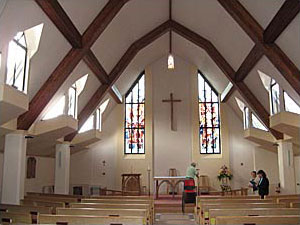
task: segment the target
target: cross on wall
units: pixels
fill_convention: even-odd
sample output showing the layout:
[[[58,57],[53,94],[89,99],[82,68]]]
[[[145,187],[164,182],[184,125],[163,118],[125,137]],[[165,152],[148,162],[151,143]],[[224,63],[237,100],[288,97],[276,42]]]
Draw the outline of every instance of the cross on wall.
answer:
[[[173,93],[170,93],[170,99],[163,99],[162,102],[165,103],[170,103],[171,107],[171,129],[172,131],[176,131],[174,127],[174,103],[180,102],[183,100],[178,99],[174,99],[173,97]]]

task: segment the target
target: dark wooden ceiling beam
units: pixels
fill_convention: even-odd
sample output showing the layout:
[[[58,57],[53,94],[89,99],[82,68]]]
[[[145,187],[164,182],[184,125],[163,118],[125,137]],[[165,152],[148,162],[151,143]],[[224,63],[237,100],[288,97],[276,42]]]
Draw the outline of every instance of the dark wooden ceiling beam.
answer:
[[[235,75],[235,80],[239,82],[239,81],[243,81],[253,68],[258,62],[262,57],[264,54],[260,47],[261,46],[255,45],[240,66]]]
[[[168,32],[171,28],[171,21],[167,21],[151,31],[139,39],[134,42],[127,50],[118,62],[114,67],[108,76],[109,78],[109,84],[101,85],[79,114],[78,119],[79,120],[78,125],[78,131],[86,121],[92,114],[100,104],[104,97],[112,87],[121,75],[126,68],[134,58],[138,52],[148,45],[150,44],[163,35]],[[65,137],[65,141],[72,141],[75,136],[76,136],[77,132],[74,132]]]
[[[35,0],[36,2],[58,29],[69,42],[72,46],[74,48],[81,48],[82,46],[82,42],[81,35],[67,14],[57,0]]]
[[[102,84],[109,84],[110,81],[109,80],[108,75],[105,70],[100,63],[97,58],[92,51],[93,50],[89,50],[86,54],[83,59],[84,61],[91,70],[99,80],[101,83]],[[109,91],[110,94],[113,98],[118,104],[122,104],[122,98],[120,98],[119,93],[116,93],[116,90],[111,88]]]
[[[275,43],[269,44],[264,43],[263,38],[263,28],[259,24],[252,16],[243,6],[238,0],[217,0],[232,17],[257,45],[259,45],[264,53],[276,68],[280,71],[282,75],[288,82],[295,91],[300,95],[300,70],[296,66],[282,50]]]
[[[264,42],[270,44],[270,43],[274,43],[275,41],[291,22],[297,15],[300,11],[300,1],[298,0],[286,0],[281,7],[274,17],[265,30],[263,34],[263,38]]]
[[[207,53],[216,64],[227,77],[230,81],[234,81],[234,76],[235,72],[228,62],[225,59],[212,43],[208,40],[202,37],[198,34],[175,21],[172,21],[171,24],[172,30],[176,33],[195,44],[199,47],[205,50]]]
[[[78,49],[72,48],[63,59],[52,73],[45,83],[42,86],[30,102],[29,106],[29,110],[23,114],[18,118],[18,129],[28,130],[48,104],[58,90],[69,76],[74,69],[83,58],[90,48],[94,43],[98,37],[102,34],[105,29],[113,19],[128,0],[110,0],[97,16],[90,26],[86,30],[82,37],[82,48]]]
[[[283,137],[282,133],[280,133],[274,130],[270,129],[269,120],[269,114],[262,104],[251,91],[246,85],[245,83],[241,82],[236,82],[234,78],[235,72],[234,70],[226,60],[211,42],[202,37],[198,34],[192,31],[180,24],[172,20],[171,26],[173,31],[186,38],[199,47],[204,49],[221,70],[243,97],[248,104],[251,108],[261,120],[263,123],[277,139],[282,139]]]

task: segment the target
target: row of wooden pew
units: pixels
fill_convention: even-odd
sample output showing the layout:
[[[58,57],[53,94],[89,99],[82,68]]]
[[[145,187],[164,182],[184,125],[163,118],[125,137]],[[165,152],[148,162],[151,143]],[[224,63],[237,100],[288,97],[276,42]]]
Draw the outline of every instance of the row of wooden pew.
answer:
[[[283,195],[269,196],[265,199],[260,199],[259,196],[211,196],[198,196],[197,198],[195,210],[196,219],[199,224],[208,224],[212,225],[225,224],[300,224],[300,195]]]
[[[2,223],[22,223],[29,224],[33,223],[46,224],[123,224],[125,225],[130,224],[153,224],[154,216],[154,207],[153,198],[146,196],[105,196],[89,198],[85,198],[81,196],[57,195],[49,195],[45,194],[29,193],[21,202],[20,206],[12,205],[0,205],[1,214],[0,217]]]

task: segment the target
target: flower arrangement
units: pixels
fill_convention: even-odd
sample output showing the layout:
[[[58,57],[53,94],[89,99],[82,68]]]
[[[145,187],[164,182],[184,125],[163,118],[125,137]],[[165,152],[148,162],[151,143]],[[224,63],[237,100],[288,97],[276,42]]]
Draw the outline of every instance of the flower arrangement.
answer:
[[[220,168],[219,175],[217,177],[219,181],[220,181],[225,178],[225,179],[229,178],[227,179],[231,180],[233,176],[230,171],[226,165],[224,165]]]

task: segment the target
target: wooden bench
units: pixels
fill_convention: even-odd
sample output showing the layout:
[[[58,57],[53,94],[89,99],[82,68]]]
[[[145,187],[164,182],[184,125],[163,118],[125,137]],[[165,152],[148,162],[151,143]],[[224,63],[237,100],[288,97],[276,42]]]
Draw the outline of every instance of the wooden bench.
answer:
[[[106,209],[146,209],[149,213],[152,222],[153,220],[154,222],[154,210],[148,205],[150,204],[122,204],[104,203],[71,203],[70,206],[70,208],[87,208]]]
[[[153,203],[153,201],[152,200],[136,199],[82,199],[81,202],[84,203],[106,203],[125,204],[148,204],[152,205]]]
[[[28,206],[36,206],[47,207],[51,207],[53,209],[53,213],[55,213],[55,209],[59,207],[62,208],[66,207],[66,204],[63,202],[57,202],[39,201],[29,200],[25,199],[27,200],[21,200],[21,205]]]
[[[216,223],[216,218],[220,216],[229,216],[227,215],[234,216],[257,216],[276,215],[299,215],[299,209],[295,209],[277,208],[251,208],[253,209],[247,208],[243,208],[245,209],[210,209],[209,212],[209,217],[210,225],[215,225]]]
[[[46,214],[50,214],[53,212],[53,208],[52,207],[36,206],[30,206],[18,205],[0,204],[0,211],[2,212],[6,212],[23,213],[37,214],[40,213]]]
[[[198,220],[200,224],[204,224],[205,221],[209,221],[209,210],[212,209],[231,209],[250,208],[285,208],[285,204],[267,203],[234,203],[236,204],[228,203],[218,203],[216,204],[211,204],[203,205],[198,215],[197,216],[197,222]]]
[[[296,202],[291,202],[290,204],[290,208],[300,208],[300,201]]]
[[[299,202],[300,200],[300,198],[296,197],[291,197],[293,198],[289,197],[291,198],[286,197],[284,198],[279,198],[277,199],[277,203],[285,203],[287,206],[288,208],[290,205],[290,203],[295,202]]]
[[[9,212],[1,212],[0,215],[0,223],[3,224],[18,224],[16,223],[23,224],[32,224],[32,218],[31,214],[27,213],[23,213]]]
[[[146,225],[147,223],[144,217],[130,216],[123,217],[109,216],[84,216],[58,215],[51,215],[41,214],[39,217],[39,223],[42,224],[95,224],[101,224],[105,225],[109,224],[128,225]]]
[[[70,197],[59,197],[43,196],[24,196],[24,200],[39,201],[56,202],[63,202],[67,204],[76,202],[80,202],[81,199]]]
[[[133,216],[144,217],[149,224],[152,224],[151,218],[149,214],[149,211],[145,209],[105,209],[85,208],[57,208],[56,210],[56,214],[59,215],[83,215],[102,216],[118,216],[116,217],[125,216]]]
[[[195,209],[195,213],[196,215],[203,214],[202,209],[201,209],[204,204],[220,204],[218,203],[227,204],[225,203],[230,204],[247,203],[276,203],[276,200],[274,199],[237,199],[221,199],[223,200],[215,199],[203,199],[205,200],[200,200],[200,202],[198,202]]]
[[[257,225],[270,224],[274,225],[275,224],[299,224],[300,222],[300,216],[289,215],[281,216],[275,216],[271,215],[273,216],[233,216],[217,217],[216,220],[216,225],[222,224],[223,225],[231,224],[238,225],[253,224]]]

